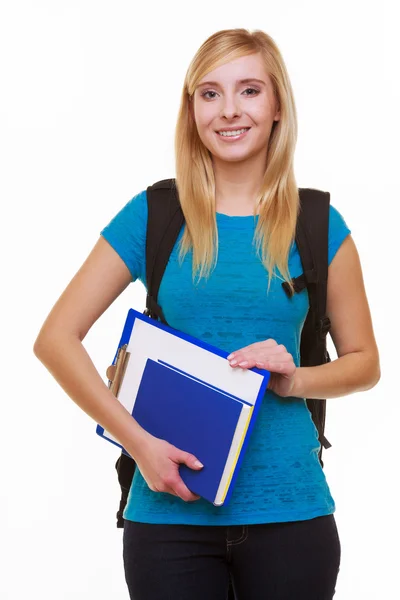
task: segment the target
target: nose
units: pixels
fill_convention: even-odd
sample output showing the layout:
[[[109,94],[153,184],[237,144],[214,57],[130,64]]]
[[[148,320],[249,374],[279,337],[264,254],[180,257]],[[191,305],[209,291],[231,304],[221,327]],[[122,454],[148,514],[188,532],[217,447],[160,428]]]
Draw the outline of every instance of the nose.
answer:
[[[223,100],[220,117],[228,119],[232,119],[241,115],[241,111],[239,99],[234,95],[226,95]]]

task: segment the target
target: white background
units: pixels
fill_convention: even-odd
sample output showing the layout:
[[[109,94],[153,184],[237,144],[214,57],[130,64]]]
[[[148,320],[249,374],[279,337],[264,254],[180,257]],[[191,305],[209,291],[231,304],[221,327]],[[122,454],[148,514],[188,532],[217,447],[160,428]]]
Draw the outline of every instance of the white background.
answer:
[[[299,134],[295,163],[298,186],[329,190],[332,204],[344,215],[359,250],[382,363],[382,379],[374,390],[328,401],[327,435],[334,447],[325,453],[325,472],[337,505],[336,517],[342,541],[342,562],[335,599],[391,600],[400,597],[398,578],[399,505],[396,491],[399,468],[397,359],[398,319],[398,261],[392,261],[397,239],[400,87],[395,2],[255,1],[150,2],[87,0],[4,0],[0,14],[0,117],[2,310],[1,317],[3,380],[1,431],[1,561],[0,596],[5,600],[36,598],[44,600],[128,599],[122,560],[122,530],[115,528],[119,491],[114,465],[120,451],[95,435],[95,423],[68,398],[32,353],[33,342],[49,310],[95,244],[101,229],[129,199],[154,181],[174,175],[173,136],[183,78],[192,56],[207,37],[219,29],[238,27],[263,29],[275,39],[283,55],[293,85],[299,120]],[[139,283],[131,285],[91,329],[84,343],[102,375],[112,359],[127,308],[144,309],[144,290]]]

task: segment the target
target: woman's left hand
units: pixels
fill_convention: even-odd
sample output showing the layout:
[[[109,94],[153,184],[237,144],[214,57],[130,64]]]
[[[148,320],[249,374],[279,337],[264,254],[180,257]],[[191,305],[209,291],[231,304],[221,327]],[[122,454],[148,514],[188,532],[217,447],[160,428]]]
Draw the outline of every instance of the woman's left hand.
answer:
[[[280,396],[285,397],[293,395],[292,393],[295,379],[296,369],[292,356],[281,343],[279,346],[274,339],[269,339],[264,341],[255,343],[234,352],[227,357],[230,364],[234,369],[238,367],[248,369],[255,367],[268,370],[271,374],[270,379],[268,384],[268,388]]]

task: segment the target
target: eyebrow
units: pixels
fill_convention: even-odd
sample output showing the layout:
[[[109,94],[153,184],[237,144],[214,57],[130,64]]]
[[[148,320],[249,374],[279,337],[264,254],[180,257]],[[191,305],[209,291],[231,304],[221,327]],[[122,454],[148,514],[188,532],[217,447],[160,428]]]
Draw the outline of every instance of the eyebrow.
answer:
[[[262,85],[266,85],[266,82],[263,81],[256,78],[247,78],[239,81],[236,83],[242,84],[246,84],[256,82]],[[207,81],[199,84],[198,87],[207,86],[211,86],[218,87],[221,85],[217,82],[213,81]]]

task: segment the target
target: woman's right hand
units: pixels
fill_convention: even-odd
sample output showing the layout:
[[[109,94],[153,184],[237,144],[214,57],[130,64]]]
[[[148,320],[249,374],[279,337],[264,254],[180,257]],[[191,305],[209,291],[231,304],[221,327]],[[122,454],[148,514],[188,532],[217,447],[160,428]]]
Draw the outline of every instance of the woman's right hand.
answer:
[[[140,450],[134,453],[136,463],[143,477],[151,490],[155,492],[165,492],[176,496],[187,502],[198,500],[200,496],[193,494],[187,487],[181,478],[179,472],[179,465],[184,464],[190,468],[196,470],[200,470],[203,466],[194,455],[179,449],[166,441],[147,434],[145,443],[141,446]]]

